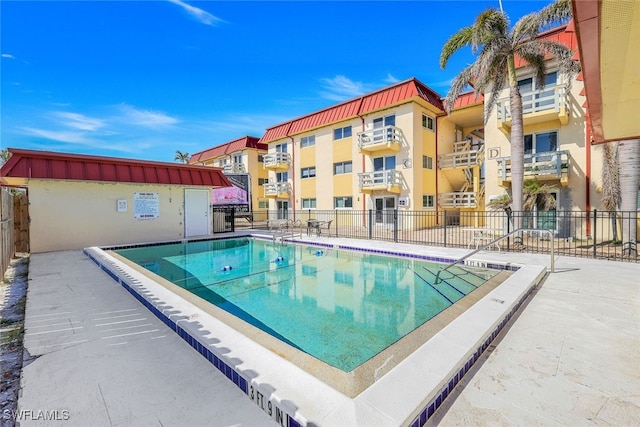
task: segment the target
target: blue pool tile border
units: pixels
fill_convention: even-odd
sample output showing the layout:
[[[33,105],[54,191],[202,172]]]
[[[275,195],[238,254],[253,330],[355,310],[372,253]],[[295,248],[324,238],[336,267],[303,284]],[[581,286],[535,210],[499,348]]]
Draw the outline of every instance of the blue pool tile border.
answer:
[[[113,272],[104,264],[85,249],[84,254],[90,259],[114,280],[122,286],[137,300],[148,309],[160,320],[214,366],[241,390],[251,399],[250,394],[249,382],[242,374],[226,363],[206,346],[201,343],[186,330],[179,326],[178,323],[181,319],[176,322],[160,310],[153,304],[146,299],[124,280],[120,278],[117,274]],[[301,423],[284,411],[282,411],[282,417],[271,418],[283,427],[303,427]],[[208,240],[218,240],[216,239],[205,239]]]
[[[529,297],[537,285],[533,284],[514,306],[503,318],[494,329],[491,333],[489,333],[468,359],[457,367],[455,374],[446,381],[444,385],[419,413],[410,424],[411,427],[419,427],[425,425],[427,421],[431,418],[439,407],[444,403],[445,399],[453,390],[489,346],[499,334],[515,313],[517,313],[522,305]]]

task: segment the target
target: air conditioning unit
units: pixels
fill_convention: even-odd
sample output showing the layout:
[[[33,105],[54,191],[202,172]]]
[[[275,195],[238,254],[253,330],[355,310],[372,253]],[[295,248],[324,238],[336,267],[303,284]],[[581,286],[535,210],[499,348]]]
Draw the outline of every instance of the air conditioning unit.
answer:
[[[398,200],[398,206],[401,207],[408,207],[409,205],[409,197],[400,197]]]

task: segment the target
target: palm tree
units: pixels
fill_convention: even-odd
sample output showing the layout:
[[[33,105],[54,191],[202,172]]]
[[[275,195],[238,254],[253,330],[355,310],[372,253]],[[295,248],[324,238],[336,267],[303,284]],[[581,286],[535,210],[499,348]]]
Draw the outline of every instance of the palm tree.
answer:
[[[628,214],[630,218],[623,218],[622,235],[623,233],[623,255],[635,256],[637,253],[637,224],[638,202],[638,193],[640,182],[640,140],[636,139],[635,140],[619,141],[619,165],[620,175],[619,179],[621,195],[620,208],[622,212]]]
[[[617,243],[618,239],[617,212],[619,206],[620,200],[619,171],[618,156],[618,145],[614,142],[603,144],[602,191],[602,204],[604,209],[609,212],[609,216],[611,220],[612,230],[612,240]]]
[[[524,147],[522,97],[519,90],[515,62],[516,56],[530,65],[538,87],[544,88],[546,69],[546,58],[550,55],[556,59],[560,72],[567,76],[568,84],[579,70],[579,64],[572,59],[573,53],[567,46],[557,42],[536,38],[543,29],[555,24],[568,21],[572,16],[571,0],[558,0],[536,13],[523,16],[510,31],[508,16],[501,10],[491,8],[481,13],[472,25],[463,28],[451,36],[443,47],[440,58],[440,66],[444,69],[452,54],[464,47],[470,46],[476,57],[475,61],[454,78],[451,88],[445,99],[445,109],[450,112],[459,93],[471,82],[477,94],[489,90],[490,94],[485,105],[485,124],[503,89],[508,87],[510,96],[510,112],[512,120],[510,137],[511,145],[512,210],[521,212],[523,208],[524,162]],[[516,228],[521,228],[521,218],[516,216]]]
[[[11,156],[11,153],[7,150],[9,149],[2,149],[0,152],[0,166],[7,162]]]
[[[181,152],[180,150],[176,150],[176,154],[174,160],[183,163],[188,163],[190,156],[188,152]]]

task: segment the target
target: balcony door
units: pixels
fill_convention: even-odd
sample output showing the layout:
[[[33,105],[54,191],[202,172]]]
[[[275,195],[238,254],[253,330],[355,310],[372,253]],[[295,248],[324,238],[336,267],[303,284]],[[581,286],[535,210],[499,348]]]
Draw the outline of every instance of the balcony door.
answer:
[[[288,215],[289,203],[288,201],[283,201],[279,200],[276,202],[277,208],[277,219],[288,219]]]
[[[396,206],[396,198],[392,196],[386,196],[384,197],[377,197],[374,199],[375,211],[375,220],[376,224],[393,224],[393,212]]]
[[[374,142],[380,142],[385,140],[385,132],[384,128],[388,126],[395,126],[395,115],[391,115],[383,117],[377,118],[373,120],[373,130],[374,128],[373,137]],[[391,129],[387,129],[387,136],[386,140],[389,140],[391,135]]]

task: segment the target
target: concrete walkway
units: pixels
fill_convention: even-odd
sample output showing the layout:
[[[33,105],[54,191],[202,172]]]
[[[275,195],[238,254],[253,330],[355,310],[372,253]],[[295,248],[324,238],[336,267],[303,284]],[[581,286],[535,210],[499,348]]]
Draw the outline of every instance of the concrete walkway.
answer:
[[[274,425],[272,421],[236,387],[79,251],[32,254],[25,324],[25,348],[35,359],[23,368],[19,409],[34,412],[22,418],[20,425],[109,426],[242,426]],[[640,265],[562,257],[556,260],[557,273],[550,275],[522,312],[468,374],[432,420],[429,425],[609,425],[613,426],[640,425]],[[482,253],[482,259],[549,265],[549,256]],[[54,411],[59,421],[37,420],[38,411]]]

